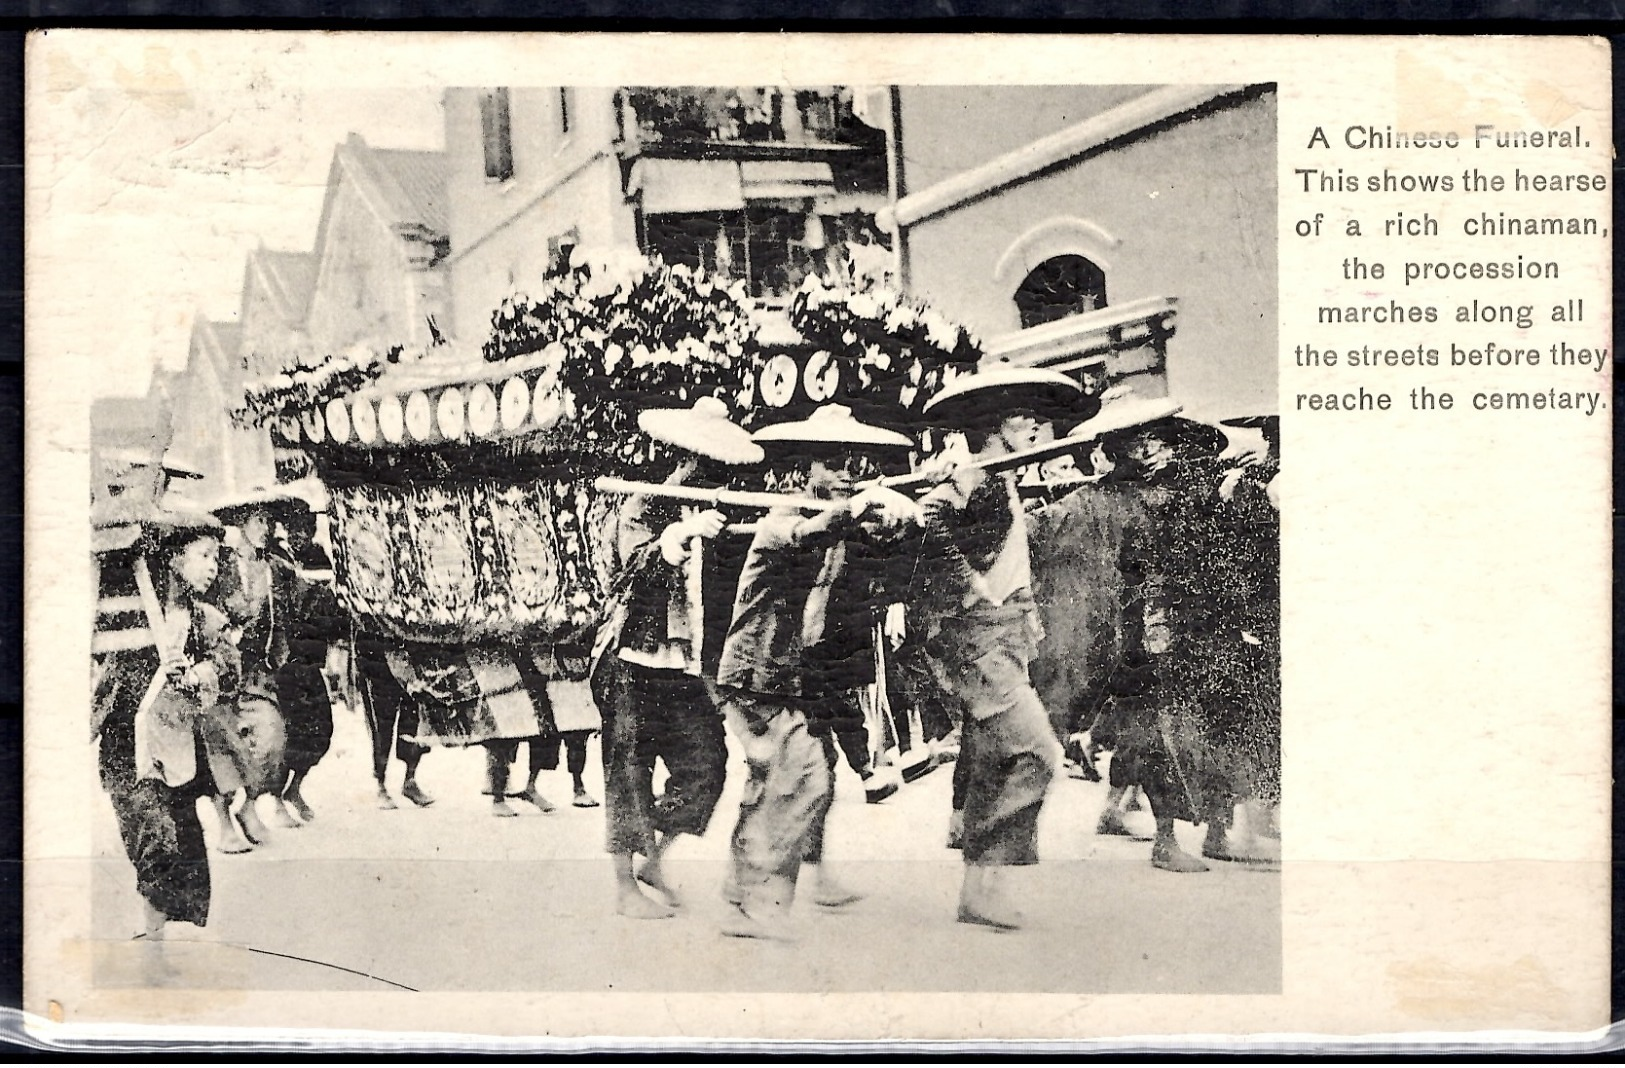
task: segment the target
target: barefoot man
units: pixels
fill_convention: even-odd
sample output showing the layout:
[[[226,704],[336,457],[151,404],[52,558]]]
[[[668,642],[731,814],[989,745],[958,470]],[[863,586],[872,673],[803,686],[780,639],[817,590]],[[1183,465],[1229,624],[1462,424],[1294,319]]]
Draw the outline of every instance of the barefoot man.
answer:
[[[822,633],[824,619],[808,617],[811,594],[832,581],[848,542],[866,537],[866,526],[895,526],[918,517],[913,502],[895,491],[876,487],[853,495],[859,459],[911,444],[904,435],[857,421],[845,407],[827,405],[805,420],[764,428],[756,438],[772,440],[787,469],[810,496],[845,502],[846,507],[811,513],[795,507],[774,508],[759,524],[742,572],[718,676],[730,723],[745,750],[749,775],[732,844],[732,863],[726,895],[734,907],[722,931],[736,937],[788,938],[787,922],[803,860],[820,861],[816,897],[829,906],[849,905],[858,895],[825,882],[821,831],[833,790],[825,746],[809,729],[805,692],[808,639]],[[819,847],[808,857],[813,835],[820,836]]]
[[[617,544],[621,597],[597,644],[592,690],[602,716],[608,851],[614,859],[617,911],[624,916],[646,919],[670,918],[679,901],[662,867],[665,854],[679,834],[703,835],[724,787],[727,755],[722,715],[707,692],[705,655],[707,622],[694,597],[720,581],[707,543],[721,533],[726,519],[719,510],[683,509],[641,496],[628,501],[620,514]],[[664,448],[655,463],[664,467],[666,484],[721,486],[728,467],[758,463],[764,453],[745,430],[730,421],[723,401],[705,397],[690,408],[648,410],[640,414],[639,427]],[[653,791],[655,761],[664,763],[668,777],[661,795]]]
[[[928,547],[937,549],[956,566],[931,606],[938,630],[930,645],[939,673],[965,710],[960,760],[964,781],[963,857],[965,869],[958,910],[958,921],[1009,931],[1021,926],[1005,885],[1010,867],[1037,863],[1037,817],[1062,755],[1047,714],[1029,679],[1028,665],[1043,633],[1031,588],[1030,554],[1024,515],[1013,471],[991,474],[965,464],[919,501],[928,519]],[[1060,373],[1031,369],[1000,368],[965,376],[932,398],[924,411],[935,426],[962,432],[975,460],[990,459],[1037,445],[1047,423],[1062,418],[1081,419],[1090,414],[1081,386]]]

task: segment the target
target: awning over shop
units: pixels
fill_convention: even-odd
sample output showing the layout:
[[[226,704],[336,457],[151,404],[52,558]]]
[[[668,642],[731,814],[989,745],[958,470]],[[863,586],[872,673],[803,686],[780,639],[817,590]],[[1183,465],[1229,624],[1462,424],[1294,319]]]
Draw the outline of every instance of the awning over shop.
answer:
[[[642,208],[646,215],[679,214],[742,210],[752,200],[816,200],[833,203],[836,198],[832,169],[827,162],[786,160],[751,161],[644,158],[634,164],[628,190],[641,195]]]
[[[691,160],[644,158],[634,164],[629,183],[629,193],[640,193],[643,212],[650,215],[742,210],[745,205],[739,162],[729,160]]]
[[[828,163],[815,161],[774,160],[770,161],[745,161],[740,164],[743,194],[746,199],[802,199],[828,196],[834,193],[833,170]]]

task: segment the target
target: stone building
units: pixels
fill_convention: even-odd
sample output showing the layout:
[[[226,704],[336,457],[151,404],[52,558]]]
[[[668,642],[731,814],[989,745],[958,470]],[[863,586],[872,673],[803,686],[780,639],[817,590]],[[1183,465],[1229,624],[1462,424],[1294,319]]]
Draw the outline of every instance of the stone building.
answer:
[[[247,259],[237,324],[240,330],[240,356],[243,368],[251,378],[275,374],[296,357],[311,358],[313,350],[306,328],[306,319],[315,283],[317,261],[312,253],[261,248],[251,251]]]
[[[267,432],[236,427],[226,414],[241,402],[243,388],[250,377],[243,342],[244,331],[240,325],[211,321],[201,316],[195,318],[185,370],[173,376],[168,387],[171,412],[170,458],[204,475],[202,482],[176,482],[173,488],[179,498],[195,497],[197,504],[220,498],[235,492],[274,481],[274,453]]]
[[[186,368],[172,386],[175,446],[210,475],[205,495],[270,480],[272,469],[292,478],[293,453],[275,450],[265,431],[237,431],[224,418],[249,382],[359,346],[380,354],[395,346],[431,351],[436,362],[477,363],[496,307],[578,249],[607,252],[630,249],[745,281],[753,302],[771,316],[808,273],[841,271],[881,247],[874,216],[888,205],[885,134],[860,118],[862,99],[840,87],[502,88],[446,90],[443,152],[376,149],[355,133],[335,149],[311,252],[258,248],[247,257],[238,321],[230,325],[198,319]],[[298,427],[282,427],[281,436],[297,441]]]
[[[897,264],[907,287],[978,332],[998,359],[1065,368],[1108,353],[1112,377],[1138,380],[1137,391],[1155,396],[1165,388],[1195,416],[1211,419],[1276,410],[1277,340],[1276,92],[1274,86],[906,86],[892,90],[899,152],[893,151],[897,199],[883,220],[895,231]]]
[[[836,87],[794,89],[776,87],[570,88],[452,89],[444,96],[454,329],[461,343],[478,345],[496,306],[578,247],[593,250],[631,249],[747,281],[752,298],[769,305],[780,303],[808,273],[835,268],[853,235],[872,232],[874,215],[886,205],[885,135],[857,119],[852,91]]]

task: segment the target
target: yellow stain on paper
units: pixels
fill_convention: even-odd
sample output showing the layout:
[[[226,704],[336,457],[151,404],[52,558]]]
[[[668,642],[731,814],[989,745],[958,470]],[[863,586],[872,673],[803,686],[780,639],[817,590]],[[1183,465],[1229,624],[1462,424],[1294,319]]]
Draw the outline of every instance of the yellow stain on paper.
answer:
[[[1436,57],[1427,60],[1413,51],[1401,50],[1397,56],[1395,88],[1396,128],[1405,131],[1453,131],[1468,137],[1475,123],[1487,123],[1510,128],[1521,128],[1524,118],[1495,97],[1508,95],[1505,86],[1498,93],[1483,76],[1463,72],[1461,76],[1446,70]]]
[[[1444,1025],[1503,1028],[1542,1023],[1564,1015],[1565,995],[1542,964],[1528,955],[1503,963],[1468,965],[1432,957],[1394,963],[1387,968],[1398,1008],[1407,1015]]]
[[[1516,82],[1485,74],[1481,69],[1441,63],[1437,57],[1425,58],[1415,52],[1400,50],[1395,62],[1395,128],[1404,131],[1454,131],[1469,140],[1476,124],[1489,124],[1504,130],[1540,129],[1564,126],[1586,109],[1568,96],[1562,88],[1540,79],[1522,79]]]
[[[84,85],[86,80],[84,71],[64,50],[53,50],[46,53],[46,85],[48,93],[59,94],[71,93]]]
[[[119,86],[133,99],[158,112],[175,112],[192,107],[192,99],[184,80],[172,64],[170,49],[161,45],[150,45],[145,49],[142,69],[138,72],[132,71],[121,63],[114,63],[114,77]]]
[[[1581,110],[1562,90],[1543,81],[1531,80],[1524,85],[1524,100],[1532,119],[1542,127],[1557,127],[1566,123]]]

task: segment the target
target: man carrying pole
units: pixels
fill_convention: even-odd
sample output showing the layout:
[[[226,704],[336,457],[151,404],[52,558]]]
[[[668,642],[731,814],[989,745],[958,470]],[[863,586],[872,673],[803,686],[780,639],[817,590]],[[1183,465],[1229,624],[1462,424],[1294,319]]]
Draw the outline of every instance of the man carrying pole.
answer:
[[[929,644],[940,677],[961,703],[965,714],[960,758],[965,778],[963,856],[966,867],[958,907],[958,921],[1005,931],[1020,927],[1020,919],[1009,901],[1006,880],[1010,867],[1037,863],[1036,820],[1062,755],[1045,709],[1032,686],[1027,668],[1043,632],[1033,596],[1027,531],[1013,471],[989,472],[999,457],[1034,449],[1050,421],[1086,419],[1096,404],[1073,380],[1058,372],[1003,368],[969,375],[951,384],[929,402],[924,413],[936,426],[965,433],[973,461],[955,470],[948,454],[938,466],[948,478],[921,498],[920,506],[927,518],[927,549],[939,549],[955,566],[939,585],[932,605],[936,632]]]
[[[727,755],[722,717],[705,685],[716,673],[706,636],[717,627],[704,602],[721,581],[707,543],[721,533],[726,519],[716,508],[678,510],[670,500],[643,495],[630,498],[619,513],[616,542],[619,596],[596,644],[591,686],[603,720],[607,850],[614,857],[617,913],[636,919],[670,918],[679,901],[663,870],[663,858],[680,834],[703,835],[724,787]],[[719,486],[729,467],[759,463],[764,451],[732,422],[722,401],[705,397],[691,408],[647,410],[639,415],[639,428],[668,450],[672,468],[663,485],[672,489],[684,483]],[[656,760],[666,765],[667,779],[663,793],[655,795],[653,777]],[[645,896],[640,883],[659,897]]]
[[[736,908],[722,930],[736,937],[788,938],[786,922],[811,835],[817,833],[831,800],[831,777],[825,747],[810,731],[804,700],[807,640],[820,634],[823,620],[809,617],[809,601],[847,541],[860,535],[865,523],[894,525],[918,515],[911,499],[878,485],[853,495],[861,459],[877,450],[908,445],[905,436],[857,422],[846,408],[826,406],[804,421],[774,426],[772,436],[787,464],[822,508],[803,510],[791,503],[774,509],[759,523],[739,583],[732,619],[717,679],[730,722],[745,750],[749,776],[732,842],[732,862],[727,895]],[[848,904],[855,896],[823,887],[831,904]]]

